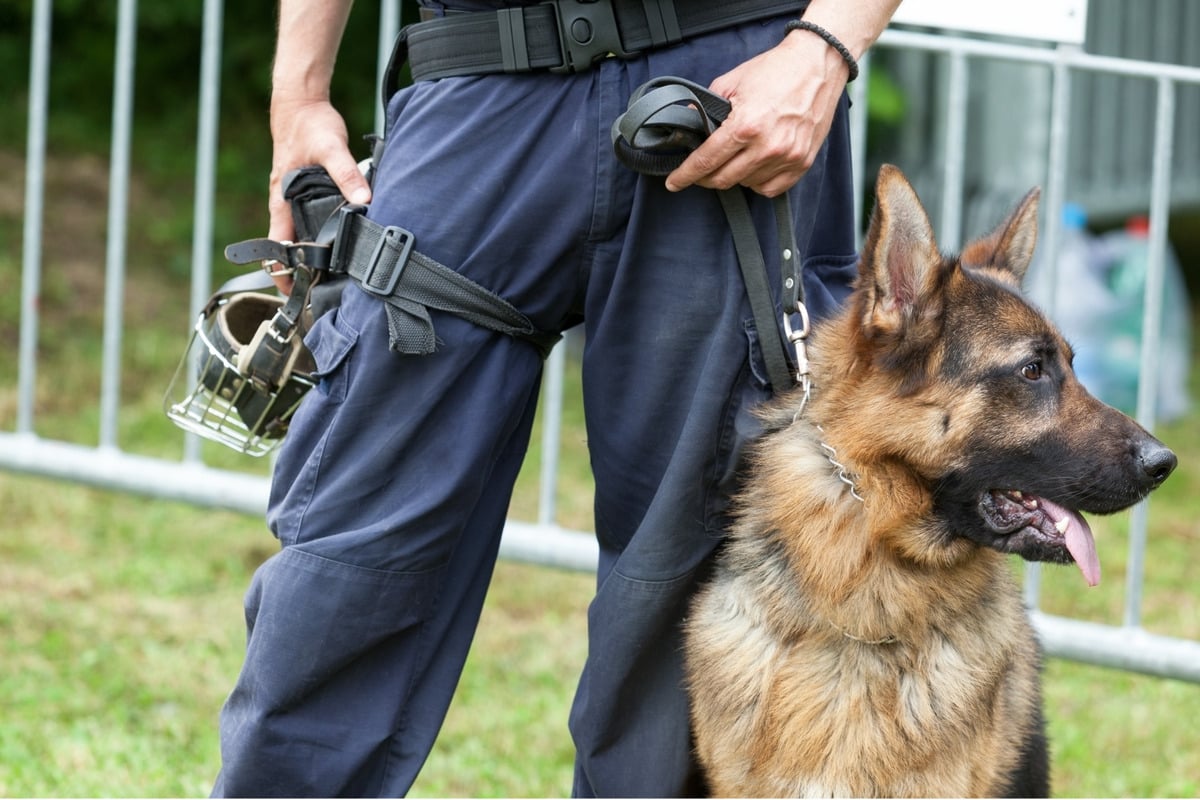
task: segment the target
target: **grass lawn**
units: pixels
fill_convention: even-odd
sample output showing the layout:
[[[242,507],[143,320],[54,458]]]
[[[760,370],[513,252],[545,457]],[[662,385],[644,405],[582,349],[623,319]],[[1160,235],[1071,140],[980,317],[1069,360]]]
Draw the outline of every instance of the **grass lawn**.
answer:
[[[271,551],[270,539],[257,520],[34,479],[0,475],[0,507],[5,509],[0,546],[0,694],[0,796],[204,796],[218,767],[215,715],[239,668],[243,639],[240,598],[252,569]],[[570,789],[572,746],[565,724],[576,674],[584,658],[583,620],[592,581],[586,575],[502,562],[493,583],[483,623],[446,727],[413,793],[418,796],[536,797],[566,795]],[[1200,789],[1200,686],[1053,660],[1046,670],[1047,707],[1053,744],[1055,792],[1062,797],[1196,796]],[[1047,584],[1080,582],[1065,568],[1046,575]],[[1195,618],[1198,603],[1193,592],[1183,612]],[[1120,588],[1103,584],[1092,593],[1118,595]]]

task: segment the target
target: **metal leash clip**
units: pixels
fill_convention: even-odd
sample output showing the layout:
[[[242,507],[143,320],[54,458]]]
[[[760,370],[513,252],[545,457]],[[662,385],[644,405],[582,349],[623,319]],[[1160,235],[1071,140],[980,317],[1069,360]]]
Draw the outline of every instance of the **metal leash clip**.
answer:
[[[797,303],[795,313],[800,317],[801,325],[798,330],[793,328],[791,322],[792,314],[784,313],[782,318],[785,335],[788,341],[793,345],[796,362],[796,380],[804,389],[806,397],[810,387],[810,368],[807,353],[807,339],[811,328],[809,316],[806,307],[803,303]]]

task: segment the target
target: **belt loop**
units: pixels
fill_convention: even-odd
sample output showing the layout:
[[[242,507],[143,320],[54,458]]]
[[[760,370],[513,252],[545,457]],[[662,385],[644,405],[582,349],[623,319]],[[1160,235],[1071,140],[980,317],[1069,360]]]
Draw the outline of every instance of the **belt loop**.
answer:
[[[520,7],[500,9],[497,14],[503,70],[509,73],[530,71],[530,64],[524,19],[524,9]]]
[[[675,8],[674,0],[642,0],[642,2],[648,25],[650,38],[653,46],[661,46],[680,42],[683,38]]]

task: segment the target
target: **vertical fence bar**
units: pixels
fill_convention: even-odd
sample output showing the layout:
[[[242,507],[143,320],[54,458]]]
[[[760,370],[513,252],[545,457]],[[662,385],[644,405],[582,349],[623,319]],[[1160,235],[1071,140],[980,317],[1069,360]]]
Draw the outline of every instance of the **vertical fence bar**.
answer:
[[[382,102],[382,83],[391,52],[392,46],[400,27],[400,0],[381,0],[378,43],[376,86],[375,98],[376,98],[374,131],[381,135],[385,132],[386,119],[386,110]]]
[[[121,375],[121,353],[130,159],[133,98],[133,82],[136,47],[137,0],[120,0],[118,10],[114,86],[112,143],[111,148],[107,239],[103,346],[100,409],[100,448],[115,448],[117,444],[117,429]]]
[[[36,398],[36,356],[39,321],[38,310],[41,276],[41,242],[44,201],[46,136],[48,110],[51,15],[51,0],[35,0],[32,20],[23,229],[21,303],[18,354],[18,389],[16,433],[33,433],[33,415]]]
[[[1169,78],[1160,76],[1157,80],[1157,96],[1150,210],[1149,248],[1145,288],[1137,402],[1137,420],[1150,431],[1156,423],[1158,396],[1159,353],[1161,349],[1163,294],[1165,282],[1166,242],[1170,202],[1175,104],[1174,82]],[[1148,499],[1135,506],[1131,517],[1124,625],[1131,627],[1140,625],[1144,578],[1144,556],[1147,538]]]
[[[214,207],[219,118],[221,43],[223,24],[223,0],[204,0],[195,177],[190,300],[188,321],[192,322],[211,293]],[[201,457],[201,439],[193,434],[187,434],[185,441],[184,461],[197,462]],[[189,394],[198,379],[196,370],[188,370]]]
[[[1049,268],[1042,270],[1037,278],[1045,283],[1045,295],[1051,316],[1056,315],[1058,300],[1058,278],[1055,260],[1061,236],[1061,210],[1065,200],[1068,158],[1071,75],[1065,59],[1060,57],[1051,67],[1052,92],[1045,202],[1043,208],[1044,234],[1039,245]],[[1025,605],[1030,608],[1038,608],[1040,598],[1041,563],[1027,561],[1023,588]],[[1064,58],[1068,50],[1079,49],[1059,44],[1056,52]]]
[[[950,55],[949,85],[947,93],[946,126],[946,147],[939,243],[944,250],[956,250],[960,245],[961,240],[966,128],[968,115],[967,93],[968,71],[966,54],[956,49]]]
[[[543,384],[543,427],[541,447],[541,462],[538,519],[539,524],[548,525],[555,524],[557,505],[557,478],[560,455],[566,340],[554,347],[549,357]]]

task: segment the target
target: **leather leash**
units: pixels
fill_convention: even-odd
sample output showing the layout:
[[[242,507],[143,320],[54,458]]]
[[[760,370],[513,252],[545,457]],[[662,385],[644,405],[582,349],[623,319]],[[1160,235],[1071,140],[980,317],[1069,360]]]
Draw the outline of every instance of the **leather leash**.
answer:
[[[793,218],[787,192],[773,199],[782,279],[783,333],[779,327],[765,257],[754,225],[745,188],[738,186],[717,192],[731,230],[733,241],[760,341],[769,380],[776,393],[797,384],[809,389],[809,370],[806,352],[806,341],[810,327],[804,300],[801,262],[797,251]],[[646,82],[632,94],[626,110],[613,124],[611,134],[615,155],[622,164],[642,174],[663,177],[672,171],[726,119],[731,110],[730,102],[695,83],[678,77],[666,76]],[[794,367],[788,359],[789,344],[796,357]],[[791,325],[791,316],[800,317],[798,330]]]

